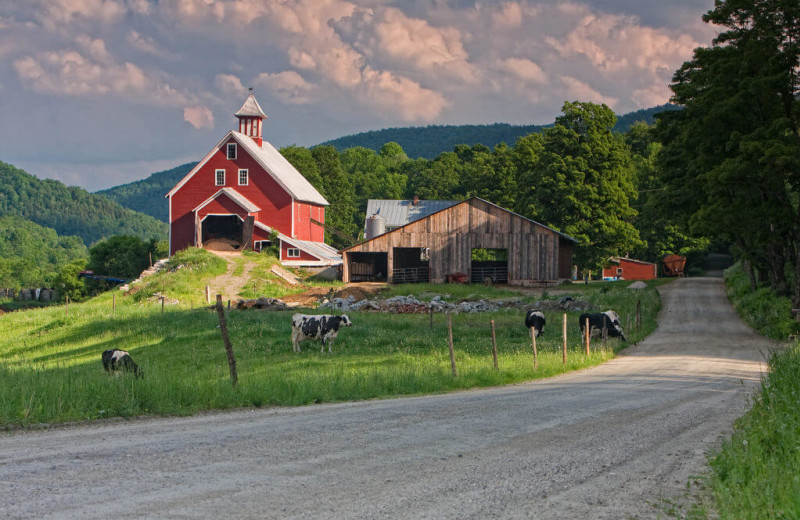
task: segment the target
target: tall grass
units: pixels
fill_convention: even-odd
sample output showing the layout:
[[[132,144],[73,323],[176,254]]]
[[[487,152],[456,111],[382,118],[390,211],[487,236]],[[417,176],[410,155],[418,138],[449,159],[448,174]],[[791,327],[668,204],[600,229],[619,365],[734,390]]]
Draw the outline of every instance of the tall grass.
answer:
[[[761,391],[749,412],[737,421],[735,433],[712,461],[712,485],[720,518],[736,519],[760,519],[764,518],[787,519],[800,518],[800,376],[800,346],[795,345],[787,351],[772,357],[769,364],[770,371],[762,383]]]
[[[220,270],[213,258],[159,276],[128,297],[117,291],[114,310],[110,293],[80,304],[70,304],[68,315],[64,306],[0,315],[0,425],[8,426],[147,414],[182,415],[204,410],[248,406],[294,405],[432,393],[520,382],[599,364],[613,357],[623,343],[612,339],[603,347],[597,342],[588,358],[579,337],[577,313],[569,313],[569,352],[567,365],[561,363],[561,313],[548,313],[549,325],[538,342],[539,368],[534,372],[529,335],[523,324],[524,309],[509,309],[485,314],[453,315],[453,333],[459,376],[451,376],[445,315],[436,314],[431,328],[428,315],[401,315],[359,312],[349,314],[355,326],[341,330],[331,354],[319,352],[319,343],[305,342],[301,354],[292,353],[290,338],[290,311],[276,312],[231,310],[227,318],[239,374],[239,386],[232,388],[216,313],[185,301],[192,295],[199,301],[204,282]],[[652,332],[660,303],[655,290],[633,291],[613,287],[586,294],[598,309],[615,308],[624,317],[633,313],[640,298],[644,317],[642,331],[625,331],[632,342]],[[128,375],[108,376],[101,367],[100,353],[109,347],[128,350],[145,374],[141,380]],[[500,370],[493,369],[489,320],[495,319]],[[159,290],[183,303],[162,308],[158,301],[141,296]]]
[[[773,354],[769,362],[769,373],[763,378],[760,392],[753,402],[751,410],[736,422],[734,434],[711,460],[712,473],[710,480],[720,518],[741,519],[782,518],[791,519],[800,518],[800,376],[800,346],[796,343],[788,349]],[[725,272],[728,294],[734,306],[749,324],[764,334],[777,339],[785,339],[787,334],[795,332],[797,325],[790,317],[790,306],[788,299],[776,296],[764,288],[752,293],[746,276],[737,265]]]

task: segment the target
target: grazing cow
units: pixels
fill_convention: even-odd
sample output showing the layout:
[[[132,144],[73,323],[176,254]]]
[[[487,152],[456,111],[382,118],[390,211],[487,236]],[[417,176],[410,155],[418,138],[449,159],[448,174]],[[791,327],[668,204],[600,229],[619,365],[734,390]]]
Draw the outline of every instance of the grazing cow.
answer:
[[[525,319],[525,325],[529,330],[532,326],[534,329],[534,336],[537,337],[543,333],[546,321],[544,314],[540,310],[532,309],[527,312]]]
[[[582,335],[585,334],[585,328],[587,317],[589,321],[590,336],[601,335],[604,327],[609,337],[620,337],[623,341],[627,341],[624,335],[624,332],[620,324],[620,319],[617,313],[611,309],[602,313],[587,313],[581,314],[579,318],[580,322],[580,328]]]
[[[102,352],[102,361],[104,369],[109,373],[116,372],[120,370],[131,372],[133,372],[137,378],[144,375],[127,351],[116,349],[110,349]]]
[[[347,315],[336,316],[332,315],[313,315],[295,314],[292,318],[292,331],[291,338],[294,352],[300,352],[300,348],[299,343],[307,339],[314,340],[320,340],[322,344],[321,352],[323,352],[327,342],[329,354],[331,351],[331,346],[337,335],[339,328],[343,326],[351,326],[352,323]]]

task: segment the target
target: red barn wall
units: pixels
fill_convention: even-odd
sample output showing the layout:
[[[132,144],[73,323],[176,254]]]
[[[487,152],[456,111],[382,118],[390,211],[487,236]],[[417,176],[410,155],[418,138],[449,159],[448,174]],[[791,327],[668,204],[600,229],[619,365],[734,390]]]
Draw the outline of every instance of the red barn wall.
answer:
[[[313,256],[302,250],[300,250],[300,257],[287,257],[287,249],[295,247],[285,242],[281,242],[281,251],[280,260],[293,261],[301,260],[308,261],[318,261],[319,259]]]
[[[290,236],[303,240],[324,241],[324,230],[319,226],[310,224],[309,215],[324,223],[324,208],[307,204],[295,203],[306,208],[306,216],[298,223],[305,224],[293,233],[292,226],[292,198],[246,151],[242,146],[237,146],[237,159],[228,160],[226,154],[226,144],[235,141],[232,137],[224,143],[212,156],[171,198],[171,253],[195,244],[194,216],[192,210],[223,187],[231,187],[259,207],[260,211],[254,214],[257,221]],[[248,169],[248,186],[238,186],[238,169]],[[225,169],[225,186],[215,186],[215,173],[216,169]],[[231,213],[242,214],[240,209]],[[214,211],[203,211],[207,214]]]
[[[629,261],[621,258],[619,265],[615,264],[603,270],[603,277],[620,277],[626,280],[646,280],[655,279],[657,276],[655,264],[643,263]],[[617,268],[622,268],[622,274],[617,274]]]

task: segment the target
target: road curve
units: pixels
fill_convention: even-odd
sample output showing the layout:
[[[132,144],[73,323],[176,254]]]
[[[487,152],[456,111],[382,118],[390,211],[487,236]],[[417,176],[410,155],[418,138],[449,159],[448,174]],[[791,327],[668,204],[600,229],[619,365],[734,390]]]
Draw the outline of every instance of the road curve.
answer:
[[[705,471],[706,454],[745,409],[762,373],[769,344],[741,323],[725,298],[720,278],[683,278],[661,288],[663,304],[658,330],[649,338],[603,366],[542,381],[499,388],[417,398],[207,414],[186,418],[149,419],[100,423],[0,435],[0,518],[313,518],[336,519],[367,518],[459,519],[472,518],[651,518],[663,516],[664,501],[681,500],[688,479]]]

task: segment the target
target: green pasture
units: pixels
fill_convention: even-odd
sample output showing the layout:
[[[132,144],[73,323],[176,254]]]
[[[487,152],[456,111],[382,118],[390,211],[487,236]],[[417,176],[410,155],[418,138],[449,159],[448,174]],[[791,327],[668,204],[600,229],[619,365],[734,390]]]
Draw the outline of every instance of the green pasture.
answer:
[[[198,305],[205,281],[225,267],[197,250],[177,259],[171,272],[152,277],[143,288],[126,296],[117,290],[82,303],[9,313],[0,316],[0,424],[4,427],[144,414],[183,415],[203,410],[256,406],[297,405],[432,393],[521,382],[596,365],[610,359],[623,344],[617,340],[595,341],[591,356],[587,357],[579,334],[577,312],[568,314],[568,361],[562,364],[561,312],[547,313],[548,326],[538,341],[539,367],[534,371],[530,337],[523,323],[524,307],[488,313],[452,315],[457,378],[451,372],[445,314],[435,314],[432,328],[427,314],[400,315],[364,312],[349,313],[354,325],[341,331],[331,354],[319,352],[320,344],[304,341],[300,355],[291,350],[290,329],[291,311],[229,310],[228,326],[237,364],[239,385],[232,388],[216,312]],[[636,291],[600,284],[575,287],[574,297],[591,300],[598,310],[614,308],[624,320],[634,315],[637,301],[641,301],[643,320],[641,331],[625,330],[631,343],[653,331],[660,301],[654,288]],[[128,350],[145,374],[140,380],[128,375],[108,376],[101,367],[100,354],[111,347]],[[492,318],[496,324],[499,370],[493,368],[490,328]],[[164,306],[151,296],[158,291],[182,303]],[[444,292],[451,286],[429,286],[424,290]],[[479,295],[487,288],[470,285],[470,290]]]

